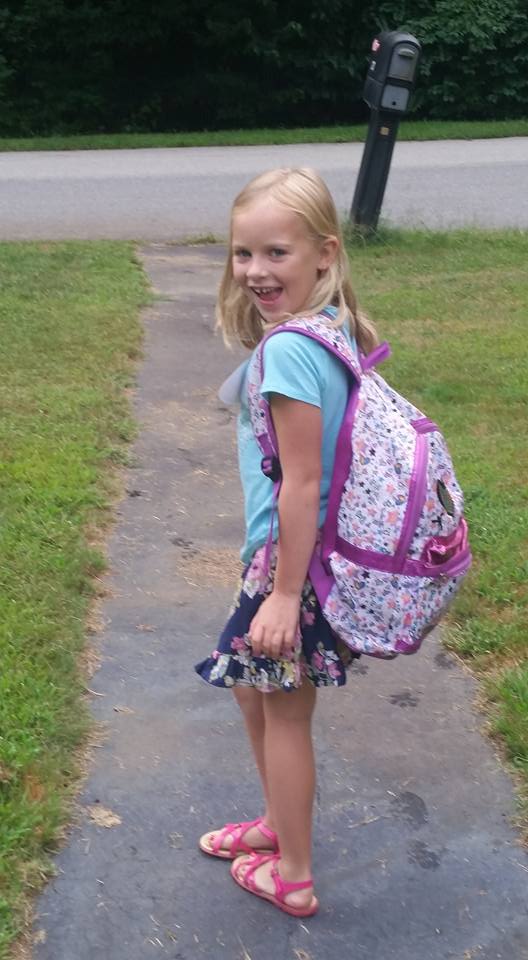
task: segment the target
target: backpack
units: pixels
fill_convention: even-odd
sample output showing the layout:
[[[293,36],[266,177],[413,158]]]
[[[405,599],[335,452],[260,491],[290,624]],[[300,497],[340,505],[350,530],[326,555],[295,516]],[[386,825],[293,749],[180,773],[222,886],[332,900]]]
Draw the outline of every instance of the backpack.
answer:
[[[268,402],[260,393],[264,370],[264,346],[268,339],[286,329],[316,340],[337,357],[348,369],[350,386],[347,404],[338,436],[326,516],[308,571],[324,617],[337,635],[356,653],[385,658],[414,653],[447,609],[471,563],[462,495],[445,441],[436,424],[386,383],[373,368],[391,354],[388,344],[383,343],[367,356],[357,356],[343,333],[323,313],[312,317],[290,319],[272,330],[260,343],[248,371],[248,402],[253,431],[262,454],[262,471],[274,482],[274,510],[281,482],[278,448]],[[273,517],[265,555],[269,563],[272,543]]]

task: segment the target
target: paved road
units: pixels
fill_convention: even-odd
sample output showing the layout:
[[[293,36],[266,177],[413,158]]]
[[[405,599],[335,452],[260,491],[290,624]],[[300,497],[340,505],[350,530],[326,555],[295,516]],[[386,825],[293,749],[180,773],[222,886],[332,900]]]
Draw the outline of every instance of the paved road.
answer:
[[[310,144],[275,146],[0,154],[0,239],[124,238],[161,241],[208,234],[225,237],[230,202],[241,186],[254,174],[279,165],[310,165],[316,167],[328,181],[340,212],[348,212],[363,148],[361,144]],[[397,143],[382,216],[389,222],[440,228],[467,225],[528,227],[528,137],[497,140]]]
[[[345,688],[321,690],[315,723],[319,773],[315,833],[315,868],[321,913],[304,923],[281,914],[234,886],[225,863],[207,858],[196,849],[197,837],[212,825],[256,815],[259,809],[258,790],[238,711],[229,692],[209,688],[192,672],[192,664],[211,651],[231,600],[242,528],[242,508],[236,470],[233,415],[216,399],[216,387],[237,361],[212,333],[213,297],[222,262],[222,249],[157,245],[140,251],[158,298],[146,314],[146,358],[139,372],[136,410],[141,426],[109,550],[109,594],[102,611],[101,668],[91,680],[94,716],[107,728],[80,798],[81,808],[68,845],[57,858],[58,874],[37,903],[35,960],[270,960],[522,960],[528,960],[528,858],[508,820],[514,809],[511,784],[479,729],[481,720],[472,703],[477,685],[430,637],[419,655],[385,664],[362,658],[354,667]]]

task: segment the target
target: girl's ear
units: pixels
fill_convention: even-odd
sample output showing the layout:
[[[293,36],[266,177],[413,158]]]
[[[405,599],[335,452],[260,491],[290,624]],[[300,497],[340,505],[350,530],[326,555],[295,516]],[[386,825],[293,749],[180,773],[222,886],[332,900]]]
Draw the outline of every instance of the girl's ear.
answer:
[[[339,244],[337,237],[333,236],[328,236],[323,241],[320,248],[320,253],[318,265],[318,269],[323,270],[328,269],[334,261],[338,252]]]

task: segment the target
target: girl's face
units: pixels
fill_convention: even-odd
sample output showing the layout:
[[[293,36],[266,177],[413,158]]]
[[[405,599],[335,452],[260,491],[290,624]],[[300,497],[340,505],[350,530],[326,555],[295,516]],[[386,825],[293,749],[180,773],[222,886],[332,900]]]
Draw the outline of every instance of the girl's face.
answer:
[[[308,304],[320,271],[328,268],[334,259],[337,251],[338,241],[334,236],[317,243],[311,236],[302,217],[272,200],[260,199],[247,208],[235,214],[232,224],[232,264],[234,280],[240,285],[266,322],[276,322],[290,313],[300,313]]]

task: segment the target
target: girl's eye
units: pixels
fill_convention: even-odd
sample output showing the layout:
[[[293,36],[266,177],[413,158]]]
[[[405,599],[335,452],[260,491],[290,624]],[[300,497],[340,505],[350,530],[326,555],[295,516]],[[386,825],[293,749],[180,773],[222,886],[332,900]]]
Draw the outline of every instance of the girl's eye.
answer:
[[[285,255],[286,251],[282,248],[273,248],[271,251],[271,255],[274,257],[280,257]]]
[[[239,259],[246,259],[251,256],[250,252],[246,250],[242,249],[239,249],[234,251],[234,256]]]

